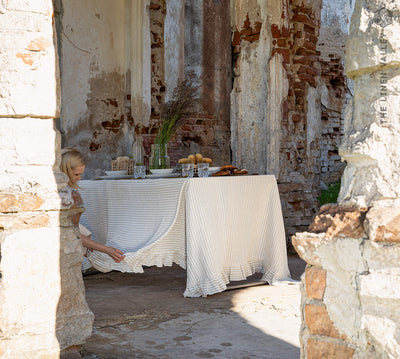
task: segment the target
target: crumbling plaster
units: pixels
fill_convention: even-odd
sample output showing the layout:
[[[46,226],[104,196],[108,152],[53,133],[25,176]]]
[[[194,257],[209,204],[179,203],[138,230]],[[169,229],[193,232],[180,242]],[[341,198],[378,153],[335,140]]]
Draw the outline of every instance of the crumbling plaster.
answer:
[[[132,122],[127,115],[130,105],[128,95],[131,89],[126,85],[132,83],[129,78],[133,45],[126,42],[126,27],[131,25],[125,20],[132,21],[129,15],[131,10],[123,0],[115,1],[89,1],[63,0],[60,4],[61,8],[59,21],[60,49],[60,62],[62,82],[61,130],[63,134],[63,146],[75,146],[81,149],[88,158],[89,162],[84,177],[92,178],[111,166],[111,159],[121,155],[130,154],[133,140]]]

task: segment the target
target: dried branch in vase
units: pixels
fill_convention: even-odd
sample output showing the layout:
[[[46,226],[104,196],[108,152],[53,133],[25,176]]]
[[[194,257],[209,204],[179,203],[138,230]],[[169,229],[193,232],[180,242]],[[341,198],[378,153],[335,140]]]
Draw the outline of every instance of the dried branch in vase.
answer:
[[[161,125],[155,139],[155,144],[166,144],[175,133],[182,125],[186,117],[195,111],[199,103],[199,98],[197,94],[199,86],[196,83],[197,77],[193,71],[189,71],[186,75],[185,79],[179,83],[173,92],[172,99],[162,105],[161,104],[160,113]]]

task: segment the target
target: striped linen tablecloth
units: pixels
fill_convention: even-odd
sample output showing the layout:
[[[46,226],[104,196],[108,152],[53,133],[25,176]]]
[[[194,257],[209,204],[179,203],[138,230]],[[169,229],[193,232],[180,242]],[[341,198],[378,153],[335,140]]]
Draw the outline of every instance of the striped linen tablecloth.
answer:
[[[81,223],[92,232],[92,238],[100,243],[115,247],[124,252],[126,258],[120,263],[115,263],[113,259],[106,254],[95,251],[89,253],[88,260],[83,263],[83,270],[91,266],[105,273],[112,270],[143,273],[143,266],[170,266],[175,263],[186,269],[185,236],[185,186],[188,180],[180,178],[173,179],[125,180],[79,181],[80,193],[83,200],[85,211],[81,217]]]
[[[185,179],[184,178],[133,180],[79,181],[80,193],[86,209],[81,218],[81,223],[93,232],[92,238],[99,242],[121,249],[126,255],[126,259],[117,265],[108,255],[95,251],[90,253],[87,261],[83,266],[84,270],[91,265],[102,272],[117,270],[125,272],[143,272],[142,266],[169,266],[175,263],[187,269],[187,283],[184,297],[206,296],[225,290],[228,282],[243,280],[255,273],[263,273],[262,280],[272,284],[285,281],[291,281],[287,262],[286,243],[280,200],[275,177],[268,175],[254,176],[217,177]]]
[[[232,281],[240,281],[255,273],[263,273],[261,280],[273,284],[291,282],[288,266],[284,226],[277,184],[274,175],[261,175],[259,176],[247,176],[196,178],[191,179],[186,190],[186,233],[187,255],[187,285],[183,296],[192,297],[204,296],[223,291],[227,288],[226,284]]]

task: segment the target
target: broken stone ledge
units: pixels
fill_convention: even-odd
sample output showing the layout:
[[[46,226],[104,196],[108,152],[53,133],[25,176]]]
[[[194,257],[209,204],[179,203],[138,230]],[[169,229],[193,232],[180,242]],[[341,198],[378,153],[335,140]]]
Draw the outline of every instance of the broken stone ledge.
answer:
[[[400,208],[396,207],[384,207],[360,208],[337,204],[325,204],[320,210],[309,227],[307,232],[298,233],[292,237],[292,244],[302,259],[304,259],[308,264],[320,266],[320,264],[315,252],[321,246],[331,241],[335,241],[341,238],[347,238],[365,240],[370,240],[375,242],[400,243]]]

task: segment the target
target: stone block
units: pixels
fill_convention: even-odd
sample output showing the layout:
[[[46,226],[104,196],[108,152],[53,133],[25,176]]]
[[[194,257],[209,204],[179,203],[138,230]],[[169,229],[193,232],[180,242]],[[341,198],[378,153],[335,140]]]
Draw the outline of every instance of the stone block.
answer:
[[[367,2],[363,1],[357,1],[354,10],[352,20],[352,25],[346,47],[346,71],[349,77],[353,77],[362,72],[373,71],[382,65],[383,52],[386,52],[384,62],[387,64],[393,63],[398,64],[400,60],[400,39],[398,35],[400,32],[400,23],[398,15],[398,2],[372,0]]]
[[[367,297],[372,297],[384,299],[400,301],[400,288],[398,284],[400,281],[400,263],[398,268],[388,268],[368,273],[368,274],[360,276],[360,295]]]
[[[20,213],[0,214],[0,230],[13,230],[30,229],[46,227],[49,222],[49,216],[47,213],[38,212],[34,213]]]
[[[372,207],[367,214],[365,224],[369,239],[373,241],[380,242],[391,242],[400,243],[400,208],[380,208]]]
[[[48,166],[52,167],[56,160],[56,146],[60,143],[60,139],[57,133],[54,129],[54,119],[49,119],[27,118],[0,118],[0,151],[3,154],[0,159],[0,168],[8,168],[11,166]],[[30,171],[36,171],[36,168],[30,168]],[[36,135],[40,132],[40,136]]]
[[[37,210],[43,203],[43,201],[38,195],[26,193],[17,195],[9,193],[0,193],[0,212],[11,212],[28,211],[32,211]]]
[[[309,227],[309,232],[314,233],[325,233],[327,238],[341,237],[354,238],[361,238],[365,236],[363,224],[367,210],[367,208],[361,208],[349,207],[332,204],[323,205],[320,210]]]
[[[391,267],[399,268],[400,259],[400,244],[394,243],[378,242],[368,241],[364,241],[364,257],[367,263],[367,267],[368,267],[370,271],[374,271],[382,269],[387,269]]]
[[[320,258],[317,254],[316,249],[328,242],[328,240],[323,233],[319,234],[310,233],[306,232],[301,233],[296,233],[296,235],[292,237],[292,244],[301,258],[307,262],[308,264],[320,267],[321,266],[321,262]]]
[[[322,300],[323,298],[326,286],[326,271],[320,268],[312,267],[307,267],[305,271],[305,284],[306,294],[308,298],[313,299]]]
[[[354,353],[354,349],[345,345],[325,341],[311,338],[307,342],[307,350],[306,348],[307,355],[307,359],[318,359],[327,358],[348,359],[353,358]]]
[[[338,331],[334,326],[332,321],[329,316],[327,311],[325,305],[306,304],[304,312],[305,314],[305,322],[311,334],[320,335],[335,338],[340,338],[344,339],[345,336],[342,337]]]

